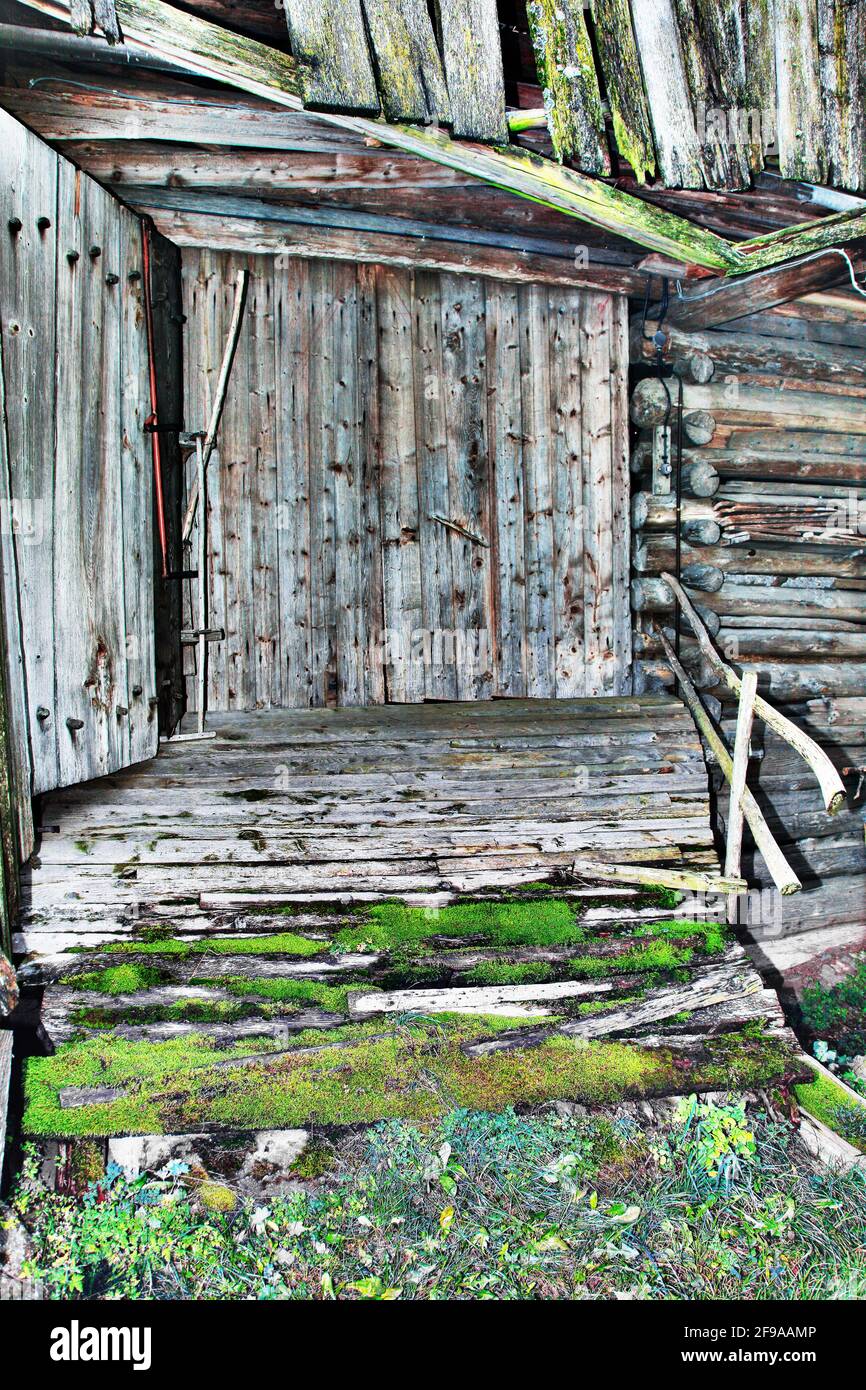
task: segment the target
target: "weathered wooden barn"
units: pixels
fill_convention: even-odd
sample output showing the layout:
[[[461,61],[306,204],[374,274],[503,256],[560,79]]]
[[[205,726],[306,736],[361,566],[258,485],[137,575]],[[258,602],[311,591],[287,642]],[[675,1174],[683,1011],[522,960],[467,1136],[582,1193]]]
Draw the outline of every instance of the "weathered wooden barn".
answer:
[[[188,0],[0,0],[0,492],[3,598],[3,860],[7,1030],[26,1062],[23,1132],[54,1139],[292,1128],[433,1112],[443,1099],[478,1107],[571,1096],[588,1100],[792,1079],[803,1067],[773,988],[841,970],[866,940],[863,794],[866,771],[866,3],[862,0],[528,0]]]

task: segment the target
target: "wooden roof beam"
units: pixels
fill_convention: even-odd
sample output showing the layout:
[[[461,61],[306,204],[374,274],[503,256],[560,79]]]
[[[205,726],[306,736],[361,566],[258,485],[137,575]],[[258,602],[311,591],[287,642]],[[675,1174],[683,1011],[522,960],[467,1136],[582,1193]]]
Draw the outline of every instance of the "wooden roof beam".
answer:
[[[713,271],[737,266],[740,253],[724,239],[608,185],[512,147],[492,148],[450,138],[444,131],[388,123],[340,113],[320,112],[319,119],[356,132],[366,139],[391,146],[450,167],[520,196],[545,204],[585,222],[601,226],[646,247]],[[190,70],[250,92],[294,110],[303,109],[306,72],[292,57],[179,11],[160,0],[117,0],[117,13],[127,42],[164,56],[182,59]],[[23,0],[31,8],[61,21],[69,22],[69,6],[60,0]]]
[[[667,321],[678,328],[690,331],[707,328],[769,309],[849,279],[849,271],[841,255],[828,251],[808,256],[792,263],[773,266],[745,276],[726,275],[704,282],[694,291],[681,291],[668,310]]]
[[[320,218],[308,223],[272,217],[241,215],[221,210],[218,198],[209,213],[181,205],[166,206],[165,190],[146,188],[135,191],[135,209],[151,217],[160,232],[179,246],[198,246],[251,253],[390,265],[398,268],[475,274],[510,283],[534,283],[574,289],[583,288],[602,292],[641,295],[646,281],[641,271],[624,266],[593,263],[579,266],[564,257],[427,236],[407,235],[354,227],[326,226]]]

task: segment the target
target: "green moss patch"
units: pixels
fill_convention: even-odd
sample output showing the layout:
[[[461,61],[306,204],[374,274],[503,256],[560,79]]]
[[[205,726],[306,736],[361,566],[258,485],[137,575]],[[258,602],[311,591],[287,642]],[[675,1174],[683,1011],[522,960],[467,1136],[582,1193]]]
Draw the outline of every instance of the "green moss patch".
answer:
[[[846,1090],[829,1077],[816,1071],[813,1080],[795,1085],[794,1089],[797,1100],[803,1110],[832,1129],[861,1151],[866,1154],[866,1107],[853,1100]]]
[[[346,1013],[348,1006],[348,992],[359,987],[357,982],[348,982],[335,986],[309,980],[275,977],[253,978],[242,976],[233,976],[211,980],[200,979],[194,982],[203,985],[212,985],[242,996],[257,995],[269,1000],[300,1005],[313,1005],[333,1013]]]
[[[557,973],[554,967],[545,963],[514,963],[495,961],[483,961],[462,976],[462,983],[486,986],[544,983],[553,980]]]
[[[60,1136],[193,1130],[203,1125],[256,1129],[318,1124],[348,1125],[390,1118],[430,1119],[453,1105],[496,1112],[511,1105],[570,1099],[599,1104],[681,1090],[769,1084],[791,1070],[791,1050],[777,1041],[739,1033],[707,1041],[699,1057],[687,1063],[664,1048],[650,1049],[613,1042],[584,1042],[552,1033],[540,1045],[510,1048],[478,1056],[468,1056],[464,1045],[505,1029],[526,1029],[532,1022],[457,1015],[400,1022],[388,1032],[357,1034],[347,1047],[321,1046],[303,1050],[247,1043],[245,1049],[216,1050],[206,1039],[191,1037],[151,1045],[95,1039],[63,1045],[53,1057],[27,1061],[25,1132]],[[126,1094],[110,1103],[61,1109],[58,1095],[65,1086],[124,1087]],[[253,1045],[262,1054],[242,1067],[215,1067],[227,1057],[250,1056]]]
[[[73,1011],[70,1019],[78,1028],[111,1029],[121,1026],[137,1027],[163,1023],[222,1023],[227,1024],[253,1017],[270,1018],[281,1012],[273,1007],[263,1007],[254,1003],[231,1000],[208,1000],[191,998],[177,1000],[167,1005],[148,1005],[120,1010],[103,1007],[86,1008]]]
[[[177,937],[158,935],[138,941],[109,942],[95,949],[105,954],[168,955],[181,958],[199,955],[254,955],[261,956],[282,955],[305,957],[317,955],[328,949],[328,942],[308,938],[290,931],[270,934],[246,937],[220,936],[187,941]]]
[[[688,966],[693,957],[694,952],[691,946],[678,945],[664,940],[654,940],[645,945],[641,945],[615,956],[584,956],[572,958],[568,966],[569,974],[577,978],[602,978],[618,974],[647,973],[672,974]]]
[[[550,899],[542,901],[475,901],[456,904],[438,910],[407,906],[397,901],[372,905],[365,922],[341,929],[336,936],[336,944],[343,950],[367,949],[385,951],[418,947],[433,938],[468,936],[502,948],[520,945],[552,946],[577,944],[585,937],[579,918],[579,900]]]
[[[648,937],[679,941],[695,939],[698,950],[705,954],[714,955],[723,954],[732,939],[732,934],[727,926],[717,922],[697,920],[679,919],[645,923],[634,929],[634,935],[640,937]]]
[[[129,963],[123,965],[111,966],[103,969],[65,977],[61,982],[75,989],[91,991],[107,995],[121,995],[132,994],[147,990],[165,982],[164,973],[157,968]]]

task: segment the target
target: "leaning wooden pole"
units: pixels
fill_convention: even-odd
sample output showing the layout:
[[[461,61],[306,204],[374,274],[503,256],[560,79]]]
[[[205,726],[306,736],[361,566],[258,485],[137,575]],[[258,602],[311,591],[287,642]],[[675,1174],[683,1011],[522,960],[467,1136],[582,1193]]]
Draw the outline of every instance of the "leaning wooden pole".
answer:
[[[824,750],[812,739],[759,695],[755,695],[754,712],[804,759],[815,775],[820,786],[826,811],[830,816],[835,814],[845,805],[846,793],[842,779]],[[680,583],[669,573],[663,571],[661,578],[668,584],[694,632],[702,653],[722,682],[739,696],[743,682],[733,669],[725,663],[714,647],[705,627]]]
[[[239,339],[246,299],[249,276],[248,270],[242,269],[237,272],[233,311],[204,442],[201,447],[203,468],[206,472],[215,444],[225,403],[229,379]],[[198,474],[192,483],[183,527],[182,540],[187,543],[191,534],[196,512],[200,488]]]
[[[780,893],[787,896],[800,890],[802,885],[778,845],[753,795],[745,786],[741,798],[743,813],[759,850]],[[733,780],[733,760],[725,744],[703,707],[695,689],[678,659],[664,632],[658,627],[657,633],[686,702],[699,729],[716,758],[721,769],[730,785]]]
[[[751,670],[744,675],[740,695],[735,738],[726,843],[725,875],[729,877],[739,876],[740,870],[743,827],[743,814],[742,799],[746,784],[751,733],[754,715],[754,703],[757,690],[757,674]],[[731,893],[728,900],[728,920],[733,923],[736,919],[737,894]]]

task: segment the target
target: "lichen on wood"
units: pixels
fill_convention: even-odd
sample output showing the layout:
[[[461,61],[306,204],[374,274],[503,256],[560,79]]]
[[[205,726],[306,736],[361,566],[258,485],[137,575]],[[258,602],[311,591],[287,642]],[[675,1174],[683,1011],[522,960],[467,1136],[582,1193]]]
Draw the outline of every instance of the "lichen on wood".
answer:
[[[766,150],[776,142],[776,73],[773,28],[772,0],[746,0],[744,12],[745,78],[743,102],[749,126],[748,146],[752,170],[759,173],[764,167]]]
[[[610,172],[610,159],[605,140],[605,126],[597,75],[581,0],[529,0],[527,15],[554,153],[558,160],[571,159],[585,172],[598,174]]]
[[[349,111],[379,111],[379,99],[368,47],[360,0],[320,0],[313,6],[306,0],[284,0],[284,8],[293,54],[305,68],[304,95],[306,105],[342,108]]]
[[[862,190],[866,187],[866,0],[818,0],[817,8],[821,82],[828,175],[834,184],[847,188]]]
[[[643,183],[657,171],[649,114],[640,69],[640,64],[628,0],[590,0],[596,45],[610,109],[615,141],[620,155],[628,161],[639,183]]]
[[[777,106],[779,165],[782,177],[823,184],[827,177],[827,160],[824,141],[816,4],[803,4],[803,0],[775,0],[773,9],[777,89]]]
[[[749,185],[749,159],[739,120],[745,77],[741,21],[738,0],[676,0],[676,10],[688,83],[702,147],[705,178],[709,187],[743,188]]]
[[[442,64],[425,0],[362,0],[377,68],[383,111],[388,120],[449,123],[451,117],[451,108]]]
[[[496,0],[436,0],[435,6],[442,54],[451,107],[451,118],[455,135],[482,141],[507,140],[504,82]]]

